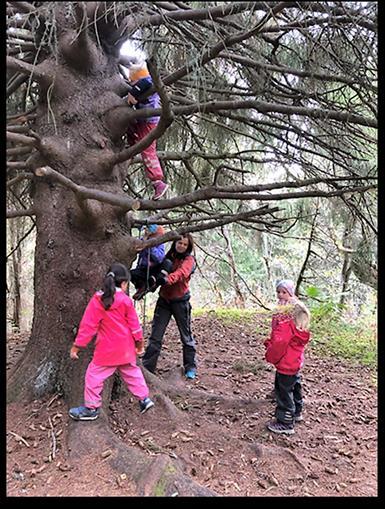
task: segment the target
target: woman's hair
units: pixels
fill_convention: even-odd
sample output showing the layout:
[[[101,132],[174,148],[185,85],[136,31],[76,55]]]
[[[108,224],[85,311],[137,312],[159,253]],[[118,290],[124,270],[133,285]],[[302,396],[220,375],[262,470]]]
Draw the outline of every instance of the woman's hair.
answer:
[[[176,244],[180,239],[175,239],[166,255],[167,258],[174,258],[175,256],[184,258],[186,256],[191,254],[195,256],[195,247],[193,238],[191,234],[189,233],[184,233],[186,234],[181,234],[181,238],[187,238],[188,240],[188,246],[186,250],[183,254],[178,253],[176,250]]]
[[[101,298],[103,306],[107,310],[109,309],[114,301],[114,296],[116,291],[116,287],[121,287],[121,283],[125,281],[129,282],[130,278],[130,273],[125,265],[118,263],[113,263],[108,270],[103,282],[103,294]]]

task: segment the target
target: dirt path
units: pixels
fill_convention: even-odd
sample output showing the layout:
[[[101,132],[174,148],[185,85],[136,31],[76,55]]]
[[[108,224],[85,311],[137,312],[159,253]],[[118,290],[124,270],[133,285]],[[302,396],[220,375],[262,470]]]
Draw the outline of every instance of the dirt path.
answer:
[[[152,393],[156,406],[145,414],[140,414],[136,403],[123,387],[120,398],[111,403],[110,425],[123,442],[140,448],[149,455],[161,457],[166,454],[180,464],[186,473],[221,496],[377,496],[377,394],[374,371],[333,359],[318,358],[309,348],[303,374],[305,402],[304,421],[296,425],[296,433],[291,436],[277,436],[267,431],[265,425],[275,412],[272,397],[274,371],[263,360],[263,339],[268,330],[267,318],[261,317],[259,323],[233,323],[226,326],[212,315],[193,319],[193,329],[198,345],[199,377],[193,381],[184,381],[180,371],[181,351],[176,326],[172,323],[165,338],[164,350],[158,365],[158,377],[173,389],[169,398],[153,385]],[[109,468],[107,451],[101,451],[81,465],[70,464],[66,447],[67,411],[60,396],[26,405],[9,405],[7,411],[7,496],[128,496],[136,494],[127,474],[118,475]],[[9,369],[21,352],[26,337],[16,336],[9,343]]]

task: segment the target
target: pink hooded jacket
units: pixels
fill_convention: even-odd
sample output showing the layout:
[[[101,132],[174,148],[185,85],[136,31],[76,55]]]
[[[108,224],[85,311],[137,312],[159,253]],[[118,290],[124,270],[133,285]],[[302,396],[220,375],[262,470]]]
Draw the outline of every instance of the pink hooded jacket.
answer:
[[[283,319],[282,315],[273,317],[272,324],[272,329],[270,337],[264,344],[266,348],[265,357],[266,361],[272,364],[276,367],[278,373],[289,375],[294,375],[302,368],[304,361],[304,350],[306,345],[310,340],[310,332],[305,330],[299,330],[296,326],[293,318],[289,317]]]
[[[132,299],[118,287],[114,296],[114,301],[109,309],[105,310],[101,300],[102,292],[99,291],[94,294],[87,306],[79,326],[79,330],[74,343],[76,347],[86,347],[96,333],[96,339],[93,362],[100,366],[116,366],[131,363],[136,363],[135,342],[141,341],[143,337],[143,332]]]

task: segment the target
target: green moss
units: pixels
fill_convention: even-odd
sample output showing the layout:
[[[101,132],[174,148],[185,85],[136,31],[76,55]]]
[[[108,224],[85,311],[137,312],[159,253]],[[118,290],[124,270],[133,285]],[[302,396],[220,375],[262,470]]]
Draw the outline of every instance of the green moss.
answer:
[[[236,360],[232,366],[233,370],[239,373],[243,374],[248,373],[252,373],[256,375],[266,368],[266,364],[265,363],[261,361],[249,362],[242,360]]]
[[[154,489],[154,496],[157,497],[161,497],[165,496],[166,488],[166,480],[162,477],[157,483]]]
[[[170,463],[168,463],[163,472],[161,478],[160,478],[155,486],[154,491],[154,496],[157,497],[161,497],[165,496],[168,483],[168,476],[175,474],[177,471],[175,467]]]
[[[203,309],[197,308],[199,309],[193,309],[193,317],[206,316],[213,316],[219,319],[225,323],[232,323],[235,321],[249,322],[255,319],[257,314],[263,314],[263,311],[253,309],[223,308],[218,308],[209,310]]]
[[[377,338],[375,325],[368,323],[348,323],[343,320],[341,313],[334,309],[327,312],[324,309],[320,314],[316,308],[312,313],[311,332],[312,330],[312,347],[317,354],[322,355],[332,355],[336,357],[346,359],[354,363],[367,366],[371,368],[375,368],[377,364]]]

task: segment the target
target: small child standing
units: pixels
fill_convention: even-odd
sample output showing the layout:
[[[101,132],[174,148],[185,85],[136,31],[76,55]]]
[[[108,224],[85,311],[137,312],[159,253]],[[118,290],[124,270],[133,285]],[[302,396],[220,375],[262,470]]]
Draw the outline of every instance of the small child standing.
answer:
[[[133,296],[133,300],[139,300],[149,291],[154,292],[158,285],[157,281],[160,276],[167,276],[172,264],[169,260],[165,260],[165,251],[164,244],[159,244],[161,245],[143,249],[140,253],[136,267],[130,271],[131,281],[134,285],[137,291]],[[141,240],[146,240],[161,236],[165,233],[164,229],[161,225],[151,224],[145,227],[145,233]]]
[[[131,57],[127,62],[129,66],[129,71],[130,89],[127,98],[127,102],[136,109],[153,108],[160,108],[160,100],[159,95],[155,92],[145,99],[139,98],[153,85],[146,63],[141,61],[135,57]],[[157,153],[155,139],[148,147],[141,152],[142,159],[147,177],[152,183],[154,190],[153,200],[158,200],[164,195],[169,186],[164,182],[164,175]],[[159,115],[150,117],[137,119],[134,126],[129,128],[127,132],[127,138],[130,143],[136,143],[141,140],[155,128],[159,121]]]
[[[82,318],[76,338],[70,352],[71,359],[78,359],[78,352],[88,344],[96,334],[96,343],[93,358],[88,366],[85,377],[84,400],[84,406],[70,408],[69,413],[70,417],[76,420],[94,420],[98,418],[102,401],[101,397],[104,381],[118,369],[129,390],[139,401],[141,414],[155,405],[149,397],[149,391],[140,368],[136,364],[136,354],[140,355],[144,352],[143,335],[141,326],[131,298],[126,293],[130,276],[127,268],[123,264],[113,263],[103,281],[103,290],[95,293],[88,304]]]
[[[310,340],[310,333],[308,329],[310,320],[310,314],[307,308],[294,294],[294,283],[290,280],[282,280],[277,283],[276,288],[278,300],[278,309],[272,318],[272,328],[270,338],[264,344],[266,349],[265,356],[266,361],[274,365],[276,369],[275,384],[276,409],[275,413],[276,421],[268,424],[267,428],[274,433],[285,434],[294,434],[294,423],[302,420],[303,398],[300,371],[304,362],[304,350],[306,345]]]

